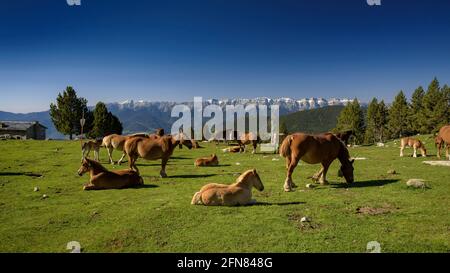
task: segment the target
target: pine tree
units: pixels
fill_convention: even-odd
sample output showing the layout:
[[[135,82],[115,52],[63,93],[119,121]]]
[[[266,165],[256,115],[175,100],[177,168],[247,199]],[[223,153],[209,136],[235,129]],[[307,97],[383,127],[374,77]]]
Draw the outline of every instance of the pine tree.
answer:
[[[75,90],[69,85],[63,92],[58,94],[56,101],[56,104],[50,103],[50,115],[56,129],[61,133],[67,135],[72,139],[73,135],[80,133],[80,120],[82,117],[83,112],[86,113],[88,112],[87,106],[87,100],[83,98],[78,98]]]
[[[407,135],[409,126],[408,117],[409,112],[407,100],[403,92],[404,91],[400,91],[395,98],[393,103],[389,110],[389,117],[388,128],[391,138],[399,138]]]
[[[359,103],[356,98],[351,102],[349,102],[346,106],[341,112],[338,118],[337,125],[334,131],[340,131],[353,130],[354,135],[355,143],[358,144],[362,143],[364,138],[364,118],[362,110]]]
[[[377,134],[377,124],[376,120],[378,112],[378,100],[374,97],[368,106],[366,121],[366,127],[364,139],[364,143],[368,144],[372,144],[375,142],[375,138]]]
[[[450,87],[446,84],[445,84],[442,89],[442,92],[444,100],[444,104],[446,109],[445,114],[445,120],[443,125],[446,125],[450,123]]]
[[[412,95],[411,102],[409,109],[410,110],[409,117],[409,125],[412,132],[416,134],[419,133],[426,133],[422,131],[421,131],[423,120],[422,121],[423,109],[423,100],[425,93],[422,87],[420,85],[414,92]]]
[[[279,133],[282,134],[287,135],[289,134],[288,130],[284,121],[282,122],[281,123],[279,129]]]
[[[388,110],[384,102],[384,100],[383,100],[378,104],[377,111],[375,120],[376,128],[376,133],[375,137],[377,141],[382,142],[386,141],[388,138],[388,133],[387,126],[389,117],[388,116]]]
[[[113,133],[120,134],[122,133],[122,125],[117,117],[110,112],[108,110],[106,106],[103,102],[98,102],[93,112],[93,124],[92,129],[89,134],[89,137],[93,138],[102,137],[106,135],[113,134]]]
[[[434,133],[438,131],[441,126],[446,125],[447,121],[448,103],[445,98],[445,92],[440,90],[438,81],[435,77],[428,87],[427,91],[423,99],[423,109],[421,118],[422,124],[421,132],[426,133]]]
[[[112,133],[121,135],[123,131],[123,126],[118,117],[110,113],[111,117],[111,123],[110,130],[110,134],[112,134]]]

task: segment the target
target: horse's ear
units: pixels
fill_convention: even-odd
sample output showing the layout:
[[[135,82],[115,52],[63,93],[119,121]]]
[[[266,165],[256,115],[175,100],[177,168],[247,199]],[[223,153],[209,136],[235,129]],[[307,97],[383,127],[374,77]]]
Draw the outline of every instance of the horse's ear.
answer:
[[[256,169],[252,169],[253,174],[257,174],[256,171]]]
[[[353,159],[349,161],[351,162],[349,163],[353,164],[355,160],[356,159]]]

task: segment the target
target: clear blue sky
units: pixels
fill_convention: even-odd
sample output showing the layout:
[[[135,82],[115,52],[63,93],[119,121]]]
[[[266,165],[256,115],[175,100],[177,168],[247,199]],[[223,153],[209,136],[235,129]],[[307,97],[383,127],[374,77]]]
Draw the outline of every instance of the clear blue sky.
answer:
[[[390,101],[398,90],[403,89],[409,95],[417,85],[427,86],[435,75],[443,83],[450,83],[450,1],[432,1],[381,0],[382,6],[368,6],[365,0],[314,0],[309,1],[221,0],[142,1],[132,0],[81,0],[81,6],[68,6],[65,0],[7,0],[0,3],[0,111],[27,112],[44,110],[67,85],[71,85],[93,105],[99,100],[109,102],[131,99],[186,101],[196,96],[211,97],[227,97],[288,96],[296,98],[307,97],[357,97],[365,101],[374,96]]]

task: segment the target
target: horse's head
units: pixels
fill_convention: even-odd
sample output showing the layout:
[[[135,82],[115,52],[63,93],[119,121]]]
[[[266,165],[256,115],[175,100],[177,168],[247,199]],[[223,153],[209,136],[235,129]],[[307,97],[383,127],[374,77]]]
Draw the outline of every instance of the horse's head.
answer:
[[[354,182],[354,178],[353,171],[354,171],[353,164],[355,160],[353,159],[351,160],[347,159],[346,161],[342,162],[342,164],[339,170],[338,175],[340,177],[344,177],[347,183],[352,183]]]
[[[78,170],[78,175],[81,176],[85,173],[90,171],[92,167],[91,161],[90,160],[85,158],[82,162],[80,168]]]
[[[253,170],[249,170],[240,175],[237,180],[238,184],[244,184],[248,186],[251,189],[252,186],[256,188],[257,190],[262,191],[264,190],[264,186],[257,172],[256,173],[256,169],[251,169]]]
[[[183,145],[189,148],[187,149],[192,149],[193,145],[192,140],[189,138],[183,133],[179,133],[173,136],[172,137],[172,142],[175,146],[178,145],[181,150]]]
[[[164,136],[165,134],[165,132],[163,128],[159,128],[155,130],[155,134],[159,136]]]
[[[197,141],[195,140],[191,140],[192,148],[196,149],[200,148],[200,147]]]

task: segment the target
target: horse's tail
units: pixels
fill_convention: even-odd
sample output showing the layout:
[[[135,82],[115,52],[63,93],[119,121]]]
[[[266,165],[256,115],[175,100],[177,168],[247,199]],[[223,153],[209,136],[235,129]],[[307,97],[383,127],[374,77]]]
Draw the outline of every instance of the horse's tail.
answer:
[[[106,147],[104,148],[108,147],[108,142],[110,141],[110,137],[109,136],[105,136],[104,138],[103,136],[102,142],[100,146],[102,147]]]
[[[280,148],[280,156],[285,157],[285,158],[289,156],[290,156],[291,152],[291,148],[290,148],[293,137],[292,135],[288,135],[283,141]]]
[[[203,204],[202,200],[201,199],[201,192],[199,191],[200,192],[196,192],[193,197],[191,201],[191,205],[199,205]]]

